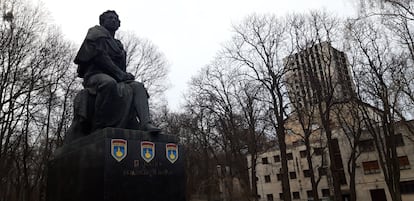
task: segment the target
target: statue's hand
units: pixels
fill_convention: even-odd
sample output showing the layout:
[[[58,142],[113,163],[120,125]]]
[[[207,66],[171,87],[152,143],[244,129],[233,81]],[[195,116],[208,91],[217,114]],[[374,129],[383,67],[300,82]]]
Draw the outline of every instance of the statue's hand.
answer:
[[[123,81],[134,80],[135,80],[135,76],[130,73],[126,73],[124,76],[124,77]]]

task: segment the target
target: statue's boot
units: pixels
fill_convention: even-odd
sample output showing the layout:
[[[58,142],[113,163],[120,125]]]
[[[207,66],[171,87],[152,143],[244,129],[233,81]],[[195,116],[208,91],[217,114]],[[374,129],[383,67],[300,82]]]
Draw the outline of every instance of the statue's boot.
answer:
[[[149,122],[145,124],[142,129],[145,131],[148,131],[152,133],[157,133],[161,131],[161,129],[155,126],[150,122]]]
[[[147,92],[143,84],[138,82],[134,82],[133,84],[134,96],[134,104],[137,114],[138,117],[140,121],[140,128],[144,131],[148,131],[152,133],[157,133],[161,131],[162,130],[151,123],[150,117],[148,99],[149,97]]]

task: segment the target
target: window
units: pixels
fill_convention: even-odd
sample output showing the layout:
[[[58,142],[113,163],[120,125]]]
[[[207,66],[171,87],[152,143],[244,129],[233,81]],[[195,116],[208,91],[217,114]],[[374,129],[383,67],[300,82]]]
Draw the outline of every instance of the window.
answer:
[[[327,168],[325,167],[321,167],[317,170],[319,171],[319,176],[322,176],[327,175]]]
[[[287,160],[293,160],[293,154],[291,153],[287,153]]]
[[[363,162],[362,164],[363,166],[364,174],[373,174],[380,173],[380,169],[379,166],[378,161],[366,161],[368,162]]]
[[[302,150],[301,152],[300,150],[300,157],[302,158],[306,158],[306,150]]]
[[[311,190],[310,190],[306,191],[306,192],[308,199],[309,201],[310,199],[308,198],[313,198],[313,191]]]
[[[300,199],[300,195],[299,192],[293,192],[292,195],[293,199]]]
[[[295,172],[289,172],[290,178],[291,179],[296,179],[297,177]]]
[[[339,173],[340,184],[342,185],[346,185],[347,183],[347,182],[344,170],[342,169]]]
[[[360,141],[359,148],[360,152],[370,152],[375,151],[374,140],[372,139],[368,139],[370,140],[366,140]]]
[[[304,176],[305,177],[311,177],[311,174],[309,169],[307,170],[303,170]]]
[[[408,181],[400,182],[400,188],[401,194],[414,194],[414,180],[410,180],[412,181]]]
[[[280,200],[284,200],[284,196],[283,193],[279,193],[279,196]]]
[[[265,158],[262,158],[262,164],[270,164],[268,162],[268,158],[267,157],[263,157]]]
[[[335,154],[334,157],[334,161],[336,164],[338,169],[343,169],[343,165],[341,155],[339,154]]]
[[[398,134],[396,134],[395,137],[395,142],[397,147],[400,147],[405,145],[402,134],[400,133]]]
[[[274,199],[273,198],[273,194],[267,194],[266,197],[267,197],[267,201],[273,201]]]
[[[299,140],[295,141],[291,144],[294,146],[299,146],[304,144],[304,141],[302,140]],[[288,133],[290,131],[289,135],[290,133],[294,134],[295,133],[291,130],[288,130]]]
[[[280,181],[281,181],[282,177],[281,174],[277,174],[277,180]]]
[[[273,156],[275,162],[280,162],[280,156],[278,155],[274,155],[276,156]]]
[[[330,195],[330,190],[328,189],[323,189],[321,190],[322,192],[322,197],[329,197]]]
[[[322,155],[323,153],[323,148],[314,148],[314,154],[317,155]]]
[[[406,156],[401,156],[397,158],[399,159],[399,165],[401,170],[409,169],[411,168],[408,157]]]
[[[265,175],[264,180],[265,178],[265,183],[270,183],[271,182],[271,178],[270,175]]]

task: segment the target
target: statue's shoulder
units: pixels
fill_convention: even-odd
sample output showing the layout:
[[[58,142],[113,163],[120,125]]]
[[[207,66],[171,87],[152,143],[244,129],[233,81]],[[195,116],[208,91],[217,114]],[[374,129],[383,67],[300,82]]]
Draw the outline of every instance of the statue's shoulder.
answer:
[[[96,26],[89,28],[88,32],[86,36],[86,40],[90,40],[94,41],[100,38],[109,38],[111,37],[109,31],[107,31],[104,27],[97,25]]]

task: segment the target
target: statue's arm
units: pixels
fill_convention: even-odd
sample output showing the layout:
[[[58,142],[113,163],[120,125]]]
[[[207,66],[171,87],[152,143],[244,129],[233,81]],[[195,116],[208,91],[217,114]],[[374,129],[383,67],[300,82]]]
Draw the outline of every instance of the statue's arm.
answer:
[[[98,52],[96,56],[93,59],[94,64],[98,66],[103,72],[109,75],[118,81],[124,81],[128,77],[127,73],[122,70],[116,65],[114,63],[106,50],[105,41],[101,41],[106,39],[99,39],[93,42],[96,49]]]

